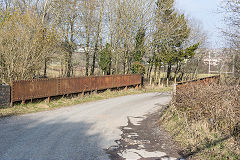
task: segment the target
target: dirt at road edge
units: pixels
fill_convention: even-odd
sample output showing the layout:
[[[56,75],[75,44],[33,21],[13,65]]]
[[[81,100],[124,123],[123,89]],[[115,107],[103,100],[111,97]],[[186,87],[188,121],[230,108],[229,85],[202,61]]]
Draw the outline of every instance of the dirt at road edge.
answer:
[[[161,115],[162,111],[158,111],[145,117],[132,117],[135,118],[140,118],[144,119],[137,124],[137,125],[132,123],[130,116],[128,119],[128,125],[126,126],[121,127],[122,132],[121,139],[116,141],[118,145],[110,147],[110,148],[106,150],[106,153],[109,154],[110,159],[115,160],[123,160],[127,159],[122,156],[122,155],[129,150],[142,150],[146,151],[150,153],[158,152],[161,153],[166,153],[162,156],[152,157],[147,156],[147,157],[138,153],[134,152],[136,154],[140,157],[135,159],[138,160],[154,160],[177,159],[181,159],[180,155],[178,154],[180,150],[180,149],[177,144],[173,141],[171,137],[163,128],[159,128],[159,127],[156,123]],[[176,158],[171,158],[171,157],[175,157]]]

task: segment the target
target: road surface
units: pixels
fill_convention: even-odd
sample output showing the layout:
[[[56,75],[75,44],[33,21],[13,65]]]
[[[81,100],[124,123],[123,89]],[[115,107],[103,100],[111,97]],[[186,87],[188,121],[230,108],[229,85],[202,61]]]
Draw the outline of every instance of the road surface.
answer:
[[[129,117],[141,117],[157,110],[163,105],[169,103],[171,96],[166,94],[158,93],[147,93],[149,94],[133,95],[94,102],[82,104],[74,106],[62,108],[57,110],[37,113],[0,119],[0,160],[106,160],[110,158],[108,156],[103,149],[107,149],[112,146],[116,145],[115,140],[121,139],[121,132],[120,127],[128,124]]]

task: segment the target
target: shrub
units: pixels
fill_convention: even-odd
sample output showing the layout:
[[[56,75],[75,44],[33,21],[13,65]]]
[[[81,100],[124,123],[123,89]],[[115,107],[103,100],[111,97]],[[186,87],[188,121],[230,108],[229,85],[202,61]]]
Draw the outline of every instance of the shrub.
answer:
[[[220,159],[224,159],[224,157],[228,159],[238,159],[240,155],[240,86],[238,85],[217,84],[205,85],[191,85],[190,83],[186,87],[182,87],[177,90],[177,93],[173,100],[173,104],[170,108],[167,114],[163,120],[167,125],[165,126],[169,127],[169,122],[174,124],[170,129],[180,141],[188,146],[188,149],[190,145],[191,151],[189,152],[193,153],[197,151],[202,159],[201,155],[206,154],[204,159],[209,159],[216,156]],[[173,120],[175,116],[177,116],[177,120]]]
[[[214,84],[210,86],[202,86],[194,85],[187,89],[183,90],[183,89],[179,92],[178,92],[174,102],[176,107],[179,112],[184,112],[187,116],[189,122],[194,122],[203,120],[207,120],[212,128],[213,129],[220,131],[224,134],[231,134],[232,129],[234,129],[240,121],[240,86],[234,86],[220,85]]]
[[[168,109],[166,109],[159,122],[171,133],[175,140],[181,144],[183,150],[181,153],[182,157],[188,159],[225,159],[238,160],[240,157],[240,87],[238,81],[228,79],[226,84],[211,84],[211,85],[192,83],[193,84],[188,83],[186,86],[178,88],[172,103]]]

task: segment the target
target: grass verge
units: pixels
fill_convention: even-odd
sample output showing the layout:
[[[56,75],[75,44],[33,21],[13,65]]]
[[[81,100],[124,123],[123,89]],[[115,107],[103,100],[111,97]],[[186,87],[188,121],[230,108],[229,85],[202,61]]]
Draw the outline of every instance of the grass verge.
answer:
[[[83,97],[79,96],[64,97],[53,100],[49,103],[45,101],[38,101],[30,103],[27,103],[23,105],[21,104],[17,104],[10,108],[0,108],[0,117],[5,117],[30,113],[45,111],[53,110],[59,108],[83,103],[96,101],[99,100],[106,99],[123,96],[130,95],[147,93],[154,92],[167,92],[172,90],[172,88],[170,87],[154,87],[146,86],[145,88],[136,90],[136,89],[131,88],[127,90],[123,90],[113,91],[108,90],[104,92],[100,93],[94,93],[87,95]]]
[[[234,137],[230,135],[224,135],[217,130],[211,129],[207,120],[196,121],[191,123],[189,123],[184,113],[178,111],[174,105],[170,105],[170,107],[165,110],[161,117],[159,121],[159,125],[163,126],[171,135],[174,139],[181,147],[183,149],[180,154],[184,159],[210,160],[240,160],[240,146],[236,146]]]

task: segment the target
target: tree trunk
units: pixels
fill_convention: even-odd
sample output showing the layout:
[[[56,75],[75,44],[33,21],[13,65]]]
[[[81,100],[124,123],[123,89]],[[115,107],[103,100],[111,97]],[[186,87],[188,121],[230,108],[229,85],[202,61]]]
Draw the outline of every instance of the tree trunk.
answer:
[[[124,52],[124,57],[123,70],[124,73],[122,74],[126,74],[127,68],[127,60],[128,62],[127,57],[127,51]]]
[[[179,71],[179,62],[177,62],[177,64],[174,75],[174,80],[178,79],[177,78],[177,75]]]
[[[155,62],[154,75],[154,83],[158,82],[157,81],[157,69],[158,67],[156,62]]]
[[[72,61],[73,48],[74,38],[73,39],[74,35],[74,23],[72,20],[70,23],[70,44],[67,45],[69,45],[68,48],[69,46],[68,50],[67,65],[67,77],[70,77],[71,76],[72,68],[73,68]],[[75,2],[76,4],[76,1]]]
[[[150,73],[152,66],[152,60],[153,59],[149,58],[149,65],[147,71],[147,77],[149,80]]]
[[[123,74],[125,74],[126,68],[126,63],[124,59],[123,70]]]
[[[159,67],[158,76],[158,81],[159,79],[158,84],[160,87],[161,83],[161,63],[159,63]]]
[[[93,57],[93,59],[91,71],[91,75],[94,75],[95,67],[96,59],[96,55],[98,51],[98,46],[100,34],[100,28],[102,21],[102,15],[103,13],[102,8],[99,16],[99,20],[97,28],[97,32],[96,39],[95,47]]]
[[[60,76],[61,77],[63,77],[64,73],[64,64],[61,58],[61,62],[59,63],[61,63]]]
[[[152,62],[149,72],[149,80],[152,75],[153,64]]]
[[[96,58],[96,54],[98,50],[98,45],[97,47],[98,43],[98,39],[96,42],[94,51],[93,56],[92,66],[91,71],[91,75],[94,75],[95,69]]]
[[[157,62],[156,53],[154,50],[153,58],[153,62],[155,67],[154,70],[154,81],[156,84],[157,78],[157,66],[158,68]]]
[[[71,77],[72,67],[72,52],[70,52],[68,53],[67,66],[67,77]]]
[[[129,56],[127,55],[128,56],[127,59],[127,74],[131,73],[130,72],[131,66],[131,61]]]
[[[118,70],[119,60],[119,54],[116,55],[115,69],[115,73],[118,74],[119,74],[119,68]]]
[[[47,59],[45,57],[44,62],[44,75],[42,76],[47,77]]]
[[[111,70],[112,60],[110,60],[109,69],[107,73],[107,75],[111,75]]]
[[[89,53],[90,52],[86,51],[86,65],[85,70],[86,68],[85,76],[88,76],[89,72],[88,73],[89,65]]]
[[[183,81],[184,73],[185,72],[182,72],[179,78],[182,82]]]
[[[167,79],[170,80],[171,75],[172,65],[171,63],[168,63],[167,75]]]
[[[197,63],[195,68],[193,77],[196,77],[197,79],[197,75],[200,61],[198,57]]]
[[[89,74],[89,46],[90,40],[90,36],[88,33],[87,38],[86,51],[86,66],[85,70],[86,68],[85,76],[88,76]]]

